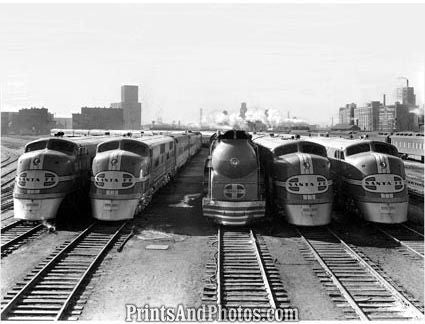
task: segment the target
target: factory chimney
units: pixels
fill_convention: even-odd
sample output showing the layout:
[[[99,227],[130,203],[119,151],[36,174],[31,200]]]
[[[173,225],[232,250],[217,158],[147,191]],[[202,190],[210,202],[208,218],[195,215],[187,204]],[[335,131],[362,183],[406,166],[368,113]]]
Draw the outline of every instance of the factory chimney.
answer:
[[[202,126],[202,122],[203,114],[203,110],[204,109],[200,108],[200,122],[199,120],[200,129]]]
[[[385,108],[386,104],[386,94],[383,94],[383,105]]]

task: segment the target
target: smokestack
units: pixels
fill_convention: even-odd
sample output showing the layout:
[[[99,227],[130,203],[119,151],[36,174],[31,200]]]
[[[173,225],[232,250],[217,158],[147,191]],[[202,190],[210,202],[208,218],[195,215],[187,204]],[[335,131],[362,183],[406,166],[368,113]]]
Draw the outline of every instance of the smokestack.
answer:
[[[241,104],[240,113],[240,117],[245,120],[246,116],[247,108],[247,106],[245,102],[242,102]]]
[[[407,89],[409,86],[409,81],[406,77],[407,85]]]
[[[202,126],[202,122],[203,114],[203,110],[204,109],[200,108],[200,122],[199,123],[201,128]]]
[[[383,106],[386,106],[386,94],[383,94]]]

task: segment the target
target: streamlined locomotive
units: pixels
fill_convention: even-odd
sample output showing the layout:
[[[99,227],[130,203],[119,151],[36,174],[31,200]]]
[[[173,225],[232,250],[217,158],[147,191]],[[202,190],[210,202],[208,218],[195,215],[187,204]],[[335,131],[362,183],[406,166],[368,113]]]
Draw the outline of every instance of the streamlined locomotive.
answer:
[[[17,172],[13,194],[14,208],[14,218],[30,220],[46,220],[55,218],[59,207],[66,202],[68,207],[78,208],[88,196],[91,168],[91,162],[95,154],[96,146],[107,138],[99,136],[98,137],[68,138],[46,138],[33,141],[27,144],[24,153],[18,158]]]
[[[268,135],[254,136],[253,141],[259,146],[261,163],[266,175],[266,189],[268,200],[268,209],[272,214],[276,213],[284,217],[288,223],[296,225],[309,226],[325,225],[331,222],[333,195],[333,182],[330,171],[330,163],[327,157],[326,150],[322,145],[305,140],[293,139],[286,137],[276,137]]]
[[[365,220],[380,223],[401,223],[407,221],[408,197],[405,174],[404,163],[399,157],[398,151],[393,145],[377,141],[363,140],[354,140],[330,138],[310,138],[310,140],[325,146],[336,176],[336,192],[341,205],[348,210],[357,209]]]
[[[264,174],[261,169],[259,159],[258,148],[251,140],[251,136],[244,131],[236,130],[231,130],[217,136],[210,146],[210,154],[205,164],[204,181],[204,197],[202,203],[203,211],[203,215],[211,218],[220,224],[227,225],[244,225],[257,219],[265,218],[265,199]]]
[[[94,218],[101,220],[112,221],[132,218],[149,204],[153,194],[172,179],[178,170],[185,165],[190,158],[199,150],[195,149],[201,146],[201,136],[190,136],[186,133],[174,134],[168,135],[157,135],[133,139],[126,138],[114,139],[98,145],[96,155],[92,165],[92,181],[90,196]]]

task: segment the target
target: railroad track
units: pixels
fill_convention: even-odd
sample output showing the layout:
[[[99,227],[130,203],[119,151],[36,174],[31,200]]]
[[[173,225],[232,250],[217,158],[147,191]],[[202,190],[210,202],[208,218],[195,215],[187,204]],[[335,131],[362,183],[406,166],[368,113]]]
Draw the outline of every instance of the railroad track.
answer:
[[[65,319],[70,309],[74,307],[72,314],[77,316],[81,311],[81,306],[75,305],[75,299],[79,297],[87,281],[96,269],[106,253],[114,244],[127,222],[115,224],[107,224],[95,223],[91,225],[74,239],[66,242],[60,246],[25,278],[22,282],[17,284],[16,288],[6,294],[2,303],[1,320],[58,320]]]
[[[11,156],[7,156],[7,158],[6,158],[0,162],[1,167],[3,167],[3,166],[6,162],[10,160]]]
[[[6,167],[7,167],[13,163],[17,162],[18,158],[13,158],[15,159],[10,160],[10,155],[9,157],[1,162],[1,167],[2,169]],[[6,162],[8,163],[5,163]]]
[[[280,280],[279,273],[275,266],[272,258],[262,238],[258,238],[251,229],[232,229],[230,230],[219,227],[217,237],[217,247],[215,269],[215,278],[214,289],[204,289],[204,293],[203,300],[212,300],[220,307],[226,309],[242,307],[243,309],[250,308],[254,308],[259,309],[262,317],[268,309],[282,308],[294,311],[290,307],[288,296]]]
[[[40,224],[30,224],[20,220],[9,224],[1,228],[1,237],[2,235],[1,244],[1,256],[2,258],[18,247],[23,244],[26,239],[43,230],[44,226]]]
[[[12,184],[15,180],[15,178],[13,177],[5,181],[2,181],[1,186],[2,189],[6,188],[8,185]]]
[[[8,210],[13,208],[13,195],[11,191],[4,193],[2,193],[1,198],[1,211],[3,211]]]
[[[363,257],[347,244],[328,228],[295,228],[307,248],[302,251],[306,258],[313,258],[321,265],[314,270],[330,296],[337,306],[342,308],[347,319],[378,320],[423,319],[424,316],[417,301],[412,301],[405,297],[393,283],[391,279],[380,274],[376,265],[371,265],[369,260]]]
[[[424,257],[424,235],[406,225],[402,224],[395,225],[381,226],[376,225],[377,230],[393,240],[417,256],[419,256],[423,261]]]
[[[17,170],[16,163],[18,159],[17,158],[10,161],[4,165],[1,166],[1,187],[2,189],[6,187],[13,182],[14,182],[15,178],[16,170]]]

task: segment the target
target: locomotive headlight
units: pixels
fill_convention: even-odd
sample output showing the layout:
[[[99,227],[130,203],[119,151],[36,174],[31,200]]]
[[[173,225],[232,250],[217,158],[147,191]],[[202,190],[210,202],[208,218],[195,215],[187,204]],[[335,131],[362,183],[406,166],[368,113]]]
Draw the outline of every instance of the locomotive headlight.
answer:
[[[382,168],[386,168],[386,166],[387,166],[385,162],[381,162],[380,164]]]
[[[37,166],[38,165],[40,164],[40,159],[38,158],[36,158],[33,160],[33,164]]]
[[[304,165],[305,169],[309,169],[310,167],[310,163],[308,162],[304,162]]]
[[[115,158],[111,160],[111,165],[116,165],[118,162],[119,161]]]
[[[230,164],[234,167],[238,166],[240,162],[239,159],[235,158],[231,158],[230,160]]]

